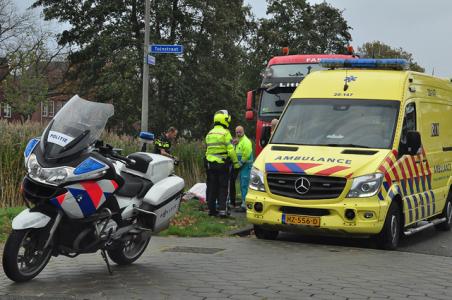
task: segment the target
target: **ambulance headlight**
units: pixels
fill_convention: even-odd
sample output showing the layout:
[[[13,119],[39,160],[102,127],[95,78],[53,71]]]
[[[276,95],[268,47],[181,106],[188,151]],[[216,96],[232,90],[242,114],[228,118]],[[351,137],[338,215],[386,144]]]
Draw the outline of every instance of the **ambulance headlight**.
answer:
[[[382,183],[383,179],[383,173],[375,173],[373,174],[367,175],[354,178],[353,181],[352,186],[347,196],[349,198],[354,198],[369,197],[373,196],[378,193]]]
[[[250,174],[250,179],[249,188],[255,190],[260,191],[264,191],[265,193],[264,178],[263,173],[258,169],[254,167],[253,167]]]

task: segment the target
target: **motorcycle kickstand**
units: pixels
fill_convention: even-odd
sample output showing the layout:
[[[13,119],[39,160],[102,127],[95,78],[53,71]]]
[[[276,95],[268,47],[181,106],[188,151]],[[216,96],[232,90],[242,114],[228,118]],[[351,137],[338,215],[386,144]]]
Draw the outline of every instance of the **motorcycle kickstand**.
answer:
[[[108,271],[110,275],[113,275],[113,272],[112,272],[110,264],[108,259],[107,254],[106,254],[104,249],[102,249],[101,252],[102,257],[104,260],[107,266]]]

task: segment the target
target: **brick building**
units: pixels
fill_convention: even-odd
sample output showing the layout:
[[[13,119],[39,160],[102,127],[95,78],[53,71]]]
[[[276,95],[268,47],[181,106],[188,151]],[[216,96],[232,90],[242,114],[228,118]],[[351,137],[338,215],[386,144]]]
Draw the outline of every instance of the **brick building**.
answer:
[[[43,123],[48,123],[53,117],[74,94],[66,94],[64,91],[64,76],[68,68],[68,64],[65,62],[50,62],[42,66],[42,69],[47,79],[48,87],[47,101],[36,104],[36,109],[31,116],[31,121]],[[15,113],[11,105],[4,101],[4,94],[0,84],[0,120],[5,119],[9,121],[17,121],[21,120],[21,116],[17,113]],[[4,60],[0,59],[0,81],[5,78],[8,72],[8,66],[6,65]]]

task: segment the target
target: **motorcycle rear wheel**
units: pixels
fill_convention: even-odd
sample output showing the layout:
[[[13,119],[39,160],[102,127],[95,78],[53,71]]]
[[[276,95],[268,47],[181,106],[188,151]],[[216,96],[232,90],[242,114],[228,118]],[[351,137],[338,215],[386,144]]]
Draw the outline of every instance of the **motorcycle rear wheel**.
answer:
[[[50,259],[52,252],[51,246],[44,250],[43,248],[49,233],[42,229],[27,229],[23,230],[13,230],[10,234],[5,245],[4,249],[2,262],[4,271],[8,278],[16,282],[23,282],[31,280],[41,272],[47,264]]]
[[[120,245],[112,249],[107,250],[108,255],[112,261],[119,265],[126,265],[131,264],[141,257],[148,245],[150,241],[151,237],[144,234],[137,234],[139,235],[134,235],[131,239],[121,243]]]

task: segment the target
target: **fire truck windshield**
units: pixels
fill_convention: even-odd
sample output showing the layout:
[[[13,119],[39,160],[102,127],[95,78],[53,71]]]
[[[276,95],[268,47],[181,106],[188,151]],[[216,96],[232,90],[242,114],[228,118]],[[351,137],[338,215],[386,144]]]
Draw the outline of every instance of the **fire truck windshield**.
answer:
[[[305,77],[311,72],[323,69],[319,64],[281,64],[279,65],[273,65],[270,67],[272,70],[272,76],[273,78],[278,77]]]
[[[293,89],[286,89],[282,91],[280,89],[275,93],[264,91],[263,90],[261,99],[260,108],[259,112],[261,116],[271,116],[278,117],[282,112],[291,95],[292,95]]]

